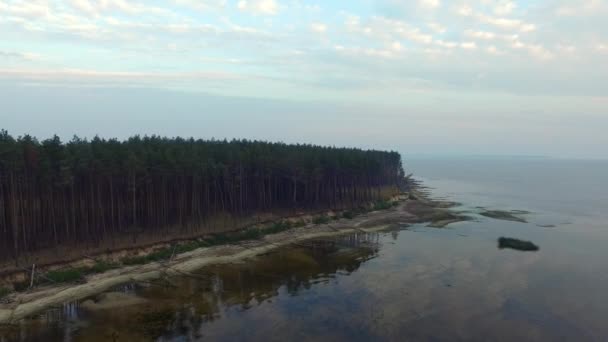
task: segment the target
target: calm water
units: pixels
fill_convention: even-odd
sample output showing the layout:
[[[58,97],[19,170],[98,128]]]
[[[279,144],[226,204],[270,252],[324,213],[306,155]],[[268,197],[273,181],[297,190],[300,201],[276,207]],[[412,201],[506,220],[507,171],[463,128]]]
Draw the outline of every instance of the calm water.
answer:
[[[431,186],[435,195],[462,202],[462,210],[470,210],[477,221],[453,224],[446,229],[433,229],[421,225],[375,234],[362,234],[292,246],[241,264],[201,269],[196,278],[173,278],[171,287],[160,284],[132,285],[117,289],[147,299],[147,303],[111,310],[89,312],[75,302],[48,312],[5,333],[4,341],[187,341],[191,340],[250,341],[423,340],[451,341],[524,340],[608,341],[608,210],[608,162],[535,159],[517,160],[483,160],[445,159],[441,160],[410,160],[407,166]],[[479,208],[529,210],[528,223],[499,221],[477,215]],[[502,236],[531,240],[541,247],[537,253],[497,249],[497,239]]]

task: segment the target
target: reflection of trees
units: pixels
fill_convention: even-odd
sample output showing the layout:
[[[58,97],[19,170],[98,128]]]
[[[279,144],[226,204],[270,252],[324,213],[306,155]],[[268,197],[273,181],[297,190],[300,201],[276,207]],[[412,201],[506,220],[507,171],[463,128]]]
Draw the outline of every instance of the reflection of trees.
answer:
[[[168,339],[181,336],[187,340],[196,340],[200,338],[201,327],[206,323],[221,319],[226,310],[247,310],[284,292],[291,296],[295,296],[317,284],[326,282],[339,275],[347,275],[357,270],[364,262],[377,256],[379,234],[360,233],[342,237],[298,243],[243,263],[207,267],[194,275],[152,284],[131,285],[114,290],[136,294],[149,300],[143,305],[125,307],[118,310],[106,310],[86,313],[83,317],[75,303],[49,313],[45,320],[38,320],[11,330],[0,330],[0,341],[40,341],[55,340],[112,341],[115,337],[119,341],[145,341],[163,336]],[[92,321],[90,325],[74,328],[70,319],[83,319]]]
[[[172,323],[168,322],[172,336],[196,337],[196,332],[203,323],[221,318],[222,311],[235,309],[246,310],[273,297],[278,296],[282,288],[291,296],[296,296],[303,290],[309,289],[316,284],[326,282],[338,274],[349,274],[355,271],[366,261],[376,257],[378,250],[378,234],[361,233],[329,240],[310,241],[277,251],[246,263],[214,266],[201,270],[196,278],[187,277],[181,279],[178,289],[168,290],[177,296],[176,314]]]

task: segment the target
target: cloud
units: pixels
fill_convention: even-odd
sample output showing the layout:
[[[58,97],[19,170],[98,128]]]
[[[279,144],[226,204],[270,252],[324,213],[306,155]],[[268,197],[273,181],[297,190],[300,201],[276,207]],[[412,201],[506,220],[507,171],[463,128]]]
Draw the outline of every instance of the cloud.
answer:
[[[464,42],[460,44],[460,47],[467,50],[473,50],[477,49],[477,44],[474,42]]]
[[[201,11],[218,10],[225,9],[228,3],[228,0],[207,0],[203,1],[197,0],[172,0],[176,5],[188,7],[197,10]]]
[[[509,30],[513,30],[523,32],[530,32],[536,30],[536,25],[529,23],[527,23],[519,19],[515,19],[502,17],[497,17],[486,14],[473,10],[470,6],[466,5],[458,8],[458,13],[462,16],[471,17],[477,20],[482,23],[489,24],[502,29]]]
[[[495,39],[497,35],[496,34],[492,32],[482,31],[475,31],[468,29],[469,30],[465,30],[465,34],[467,37],[474,38],[489,40],[491,40]]]
[[[351,17],[347,19],[346,25],[348,30],[361,34],[361,35],[373,37],[380,40],[389,41],[397,39],[405,39],[413,43],[422,44],[430,44],[434,41],[432,35],[421,30],[420,28],[412,26],[406,22],[395,19],[391,19],[379,16],[374,16],[368,21],[362,24],[358,17]]]
[[[275,0],[240,0],[237,5],[238,9],[242,11],[247,12],[258,15],[274,15],[278,14],[279,10],[279,3]]]
[[[50,11],[49,5],[46,1],[32,0],[33,1],[11,2],[0,2],[0,14],[8,14],[14,16],[28,18],[30,19],[43,17],[47,15]]]
[[[448,29],[444,26],[440,24],[435,22],[432,22],[427,24],[428,27],[435,32],[441,34],[445,33],[447,30]]]
[[[41,56],[37,54],[28,52],[22,53],[24,52],[4,51],[0,50],[0,60],[3,59],[15,60],[28,61],[36,61],[41,60]]]
[[[132,15],[143,14],[160,14],[167,13],[167,10],[157,7],[152,7],[132,1],[120,0],[103,0],[99,1],[85,0],[69,0],[69,3],[76,9],[90,15],[101,15],[110,12],[118,12]]]
[[[327,31],[328,27],[326,24],[315,22],[317,23],[312,23],[310,27],[313,32],[320,33],[324,33]]]
[[[503,16],[511,14],[513,11],[517,6],[516,2],[510,1],[501,1],[501,2],[497,4],[494,8],[494,12],[496,15]]]
[[[496,46],[492,45],[486,48],[486,52],[492,55],[501,55],[503,54]]]
[[[598,15],[605,14],[608,10],[608,3],[602,0],[581,0],[577,2],[576,6],[574,6],[569,3],[559,6],[555,9],[555,13],[559,16],[583,16]]]
[[[441,4],[440,0],[418,0],[418,3],[420,7],[427,9],[436,9],[440,7],[442,5]]]

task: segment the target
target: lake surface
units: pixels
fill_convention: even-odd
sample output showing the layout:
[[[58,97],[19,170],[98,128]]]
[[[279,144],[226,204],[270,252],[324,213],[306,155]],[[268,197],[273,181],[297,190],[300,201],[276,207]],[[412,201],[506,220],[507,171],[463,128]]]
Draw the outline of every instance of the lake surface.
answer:
[[[78,303],[70,303],[25,322],[3,336],[0,341],[178,341],[203,340],[232,341],[371,341],[402,341],[406,340],[457,341],[519,340],[526,341],[608,341],[608,206],[608,162],[537,159],[421,159],[408,161],[405,165],[429,186],[435,196],[457,201],[476,221],[453,224],[443,229],[414,225],[375,234],[361,234],[305,243],[284,248],[241,264],[207,267],[197,272],[197,276],[171,279],[169,283],[128,285],[115,289],[148,299],[145,303],[111,310],[87,311]],[[480,216],[478,207],[531,211],[524,217],[528,223],[502,221]],[[532,241],[540,247],[539,252],[523,252],[497,248],[497,239],[504,236]]]

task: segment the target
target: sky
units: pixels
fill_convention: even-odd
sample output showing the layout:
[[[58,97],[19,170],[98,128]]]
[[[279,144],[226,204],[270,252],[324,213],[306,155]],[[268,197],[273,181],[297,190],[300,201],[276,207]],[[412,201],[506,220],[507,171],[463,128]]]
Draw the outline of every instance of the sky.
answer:
[[[44,139],[57,133],[61,138],[102,136],[124,138],[138,133],[205,138],[243,138],[397,150],[406,155],[541,155],[559,157],[608,158],[608,22],[608,0],[539,0],[535,1],[485,0],[362,0],[358,1],[258,0],[65,0],[0,0],[0,127],[15,135],[30,134]]]

